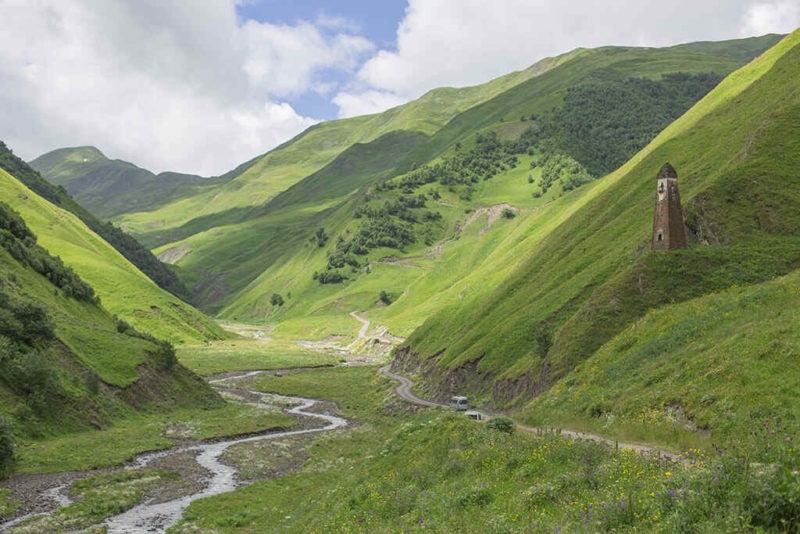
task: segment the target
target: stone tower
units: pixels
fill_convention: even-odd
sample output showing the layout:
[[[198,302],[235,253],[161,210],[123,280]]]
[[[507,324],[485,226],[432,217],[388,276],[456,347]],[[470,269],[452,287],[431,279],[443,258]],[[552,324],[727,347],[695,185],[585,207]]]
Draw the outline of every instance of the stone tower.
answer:
[[[669,163],[665,163],[658,174],[657,181],[657,192],[653,226],[653,235],[651,249],[656,250],[662,250],[682,248],[687,248],[687,239],[677,183],[677,172]]]

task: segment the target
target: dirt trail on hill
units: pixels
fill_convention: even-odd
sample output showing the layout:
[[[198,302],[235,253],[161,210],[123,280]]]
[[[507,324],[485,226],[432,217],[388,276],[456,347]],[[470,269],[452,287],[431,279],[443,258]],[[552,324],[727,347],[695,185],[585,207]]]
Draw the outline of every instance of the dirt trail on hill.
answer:
[[[672,453],[656,448],[644,445],[617,441],[596,434],[564,429],[557,429],[557,433],[562,436],[577,440],[589,440],[612,447],[635,451],[639,453],[647,454],[674,461],[684,461],[680,455]],[[430,407],[449,408],[446,404],[432,402],[416,396],[412,391],[414,383],[410,378],[391,372],[388,365],[379,369],[379,373],[400,383],[395,390],[398,396],[410,403],[421,406]],[[534,434],[552,433],[553,429],[531,427],[517,423],[517,428],[521,431]],[[495,414],[480,412],[484,416],[488,418]]]

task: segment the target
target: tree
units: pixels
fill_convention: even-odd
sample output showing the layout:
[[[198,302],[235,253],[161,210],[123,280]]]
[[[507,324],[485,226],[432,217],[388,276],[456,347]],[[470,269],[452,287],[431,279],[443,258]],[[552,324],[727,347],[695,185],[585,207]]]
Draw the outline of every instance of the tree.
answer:
[[[315,233],[312,240],[316,240],[318,247],[321,248],[325,246],[329,238],[326,233],[324,228],[319,228]]]
[[[274,293],[273,293],[270,300],[271,304],[274,306],[282,307],[284,304],[284,300],[280,294]]]
[[[15,458],[15,443],[13,433],[13,425],[4,416],[0,415],[0,479],[6,478],[11,474]]]

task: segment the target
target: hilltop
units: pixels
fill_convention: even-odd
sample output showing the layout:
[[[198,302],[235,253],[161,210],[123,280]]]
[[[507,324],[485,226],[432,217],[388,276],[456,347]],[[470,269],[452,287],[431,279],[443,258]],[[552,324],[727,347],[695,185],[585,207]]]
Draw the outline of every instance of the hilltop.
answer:
[[[54,185],[64,187],[81,205],[100,218],[111,219],[121,214],[136,211],[151,211],[181,198],[199,194],[207,188],[212,188],[225,182],[227,177],[207,178],[193,175],[170,172],[156,174],[125,161],[107,158],[98,148],[89,146],[53,150],[29,162],[31,167],[46,177]]]

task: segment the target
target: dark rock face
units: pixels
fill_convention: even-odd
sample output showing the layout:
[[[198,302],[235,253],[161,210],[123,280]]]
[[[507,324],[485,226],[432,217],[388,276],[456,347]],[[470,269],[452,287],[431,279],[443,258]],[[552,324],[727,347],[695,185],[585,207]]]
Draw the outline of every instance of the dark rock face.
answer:
[[[687,238],[677,182],[677,172],[669,163],[665,163],[657,176],[657,191],[653,227],[653,235],[651,247],[654,250],[662,250],[687,248]]]
[[[543,380],[537,380],[532,372],[513,379],[505,378],[498,380],[496,375],[480,369],[478,364],[481,358],[463,363],[457,367],[447,368],[440,365],[439,361],[441,353],[425,358],[408,346],[402,346],[396,349],[391,365],[393,371],[426,378],[419,385],[427,398],[444,403],[453,395],[483,396],[486,401],[484,408],[497,409],[507,409],[529,400],[543,391]]]

